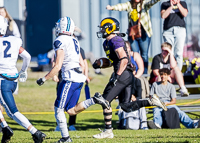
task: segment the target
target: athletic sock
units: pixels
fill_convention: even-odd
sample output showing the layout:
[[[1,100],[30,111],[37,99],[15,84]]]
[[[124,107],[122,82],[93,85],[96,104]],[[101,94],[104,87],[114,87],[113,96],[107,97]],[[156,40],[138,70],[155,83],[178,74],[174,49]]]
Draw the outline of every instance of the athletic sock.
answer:
[[[28,128],[31,124],[27,118],[25,116],[19,112],[15,112],[13,118],[18,124],[22,126],[26,129],[28,129]]]
[[[4,128],[8,126],[7,122],[5,121],[4,121],[0,123],[2,128]]]
[[[86,109],[92,105],[96,104],[95,103],[93,98],[89,98],[91,99],[88,99],[84,101],[83,102],[83,107]]]
[[[32,135],[33,134],[38,130],[33,126],[32,126],[29,131]]]
[[[62,123],[58,123],[59,127],[61,131],[62,138],[66,138],[70,135],[69,134],[67,126],[67,123],[65,122],[60,122]]]
[[[182,92],[187,91],[186,87],[185,86],[181,86],[181,90]]]

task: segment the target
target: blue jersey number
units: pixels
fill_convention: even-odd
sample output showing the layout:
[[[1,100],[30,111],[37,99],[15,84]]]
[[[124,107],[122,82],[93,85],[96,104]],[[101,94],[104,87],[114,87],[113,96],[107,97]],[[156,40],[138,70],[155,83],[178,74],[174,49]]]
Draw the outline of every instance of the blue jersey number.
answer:
[[[76,52],[78,53],[76,54],[79,54],[79,50],[78,43],[75,39],[73,39]]]
[[[5,50],[4,51],[4,58],[12,57],[11,56],[11,54],[7,54],[8,50],[9,52],[10,46],[11,48],[10,42],[6,41],[3,41],[3,45],[6,46],[7,46]]]

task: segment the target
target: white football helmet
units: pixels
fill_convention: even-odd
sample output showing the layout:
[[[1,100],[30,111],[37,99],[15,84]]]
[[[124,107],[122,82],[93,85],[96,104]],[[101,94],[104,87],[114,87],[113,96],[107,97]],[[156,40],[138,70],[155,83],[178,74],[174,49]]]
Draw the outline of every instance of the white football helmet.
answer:
[[[75,25],[73,20],[69,17],[62,17],[64,18],[60,18],[57,22],[55,27],[56,31],[56,36],[60,35],[58,34],[61,33],[66,34],[72,36],[74,31]]]
[[[5,35],[6,33],[7,28],[8,24],[7,19],[0,15],[0,35]]]

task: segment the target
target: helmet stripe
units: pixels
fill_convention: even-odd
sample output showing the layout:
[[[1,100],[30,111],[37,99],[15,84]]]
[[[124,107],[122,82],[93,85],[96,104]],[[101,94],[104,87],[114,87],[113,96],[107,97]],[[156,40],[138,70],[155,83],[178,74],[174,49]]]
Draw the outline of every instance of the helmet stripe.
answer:
[[[67,17],[67,20],[68,22],[66,31],[69,31],[70,29],[71,21],[69,17]]]

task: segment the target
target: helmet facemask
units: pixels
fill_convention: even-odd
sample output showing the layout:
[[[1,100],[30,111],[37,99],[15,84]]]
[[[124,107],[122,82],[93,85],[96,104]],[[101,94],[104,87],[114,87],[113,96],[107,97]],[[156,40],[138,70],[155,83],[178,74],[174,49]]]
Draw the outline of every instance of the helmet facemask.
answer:
[[[103,27],[97,26],[101,29],[100,30],[99,32],[95,32],[97,33],[97,37],[100,38],[106,38],[109,34],[106,33],[106,29]]]

